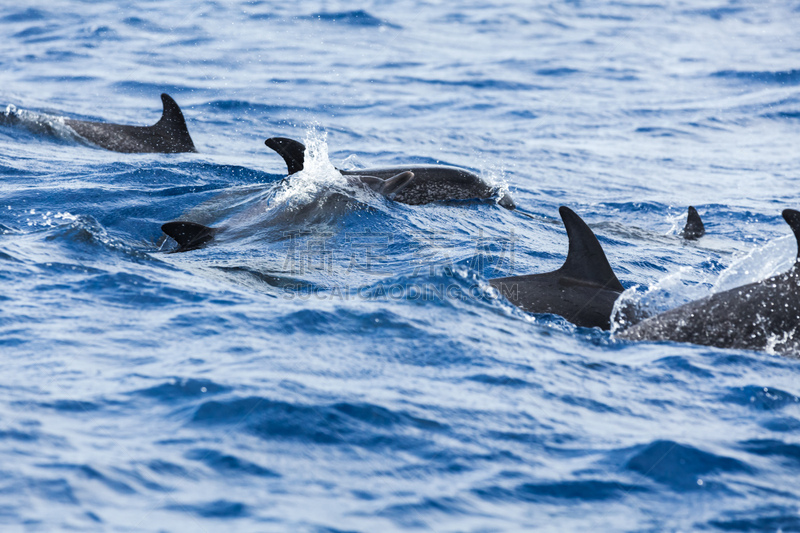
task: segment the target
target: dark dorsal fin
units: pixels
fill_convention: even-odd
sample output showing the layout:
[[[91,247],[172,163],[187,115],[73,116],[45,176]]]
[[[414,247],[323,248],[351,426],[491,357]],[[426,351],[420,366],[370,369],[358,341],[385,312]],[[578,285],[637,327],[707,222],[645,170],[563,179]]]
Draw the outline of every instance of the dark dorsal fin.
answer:
[[[695,207],[689,205],[686,225],[679,235],[688,240],[695,240],[701,237],[705,234],[705,230],[704,225]]]
[[[291,175],[304,169],[304,159],[305,145],[292,139],[275,137],[265,140],[265,145],[277,152],[284,160],[287,166],[288,174]]]
[[[213,239],[216,229],[192,222],[174,221],[162,225],[162,231],[167,235],[175,240],[180,246],[178,253],[200,248]]]
[[[163,107],[162,117],[152,128],[159,131],[163,135],[169,138],[174,147],[169,151],[178,152],[197,152],[190,135],[182,112],[175,100],[166,93],[162,93],[161,96]]]
[[[569,241],[569,246],[567,258],[564,264],[558,271],[562,276],[566,276],[574,279],[599,285],[607,289],[621,292],[625,290],[614,273],[597,238],[588,226],[580,217],[567,207],[561,206],[559,211],[566,229]]]
[[[796,267],[800,262],[800,211],[795,210],[791,209],[785,209],[782,213],[783,217],[790,226],[794,234],[797,241],[798,247],[798,253],[795,265]]]

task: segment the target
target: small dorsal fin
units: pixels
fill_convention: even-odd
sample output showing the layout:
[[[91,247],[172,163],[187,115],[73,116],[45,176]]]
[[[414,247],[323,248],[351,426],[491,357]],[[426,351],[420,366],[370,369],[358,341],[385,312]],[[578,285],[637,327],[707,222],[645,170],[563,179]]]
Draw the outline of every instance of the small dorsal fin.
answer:
[[[162,231],[167,235],[175,240],[180,246],[177,252],[182,252],[200,248],[213,239],[216,229],[195,223],[182,221],[174,221],[162,225]]]
[[[170,151],[177,152],[197,152],[188,130],[184,116],[180,108],[173,98],[162,92],[161,97],[163,108],[162,117],[152,128],[160,131],[164,135],[168,137],[172,143],[177,143]]]
[[[798,253],[796,261],[795,266],[800,264],[800,211],[795,210],[791,209],[785,209],[782,213],[783,218],[784,218],[791,228],[794,234],[797,241],[798,249]]]
[[[680,236],[688,240],[695,240],[701,237],[705,234],[705,227],[695,207],[689,205],[686,224],[683,230],[681,231]]]
[[[568,255],[564,264],[559,270],[560,274],[574,279],[599,285],[607,289],[622,292],[624,288],[615,275],[596,236],[581,218],[569,208],[561,206],[559,211],[566,229],[569,241]]]
[[[305,145],[292,139],[279,137],[274,137],[266,140],[265,145],[277,152],[284,160],[287,166],[288,174],[291,175],[304,169],[304,161]]]

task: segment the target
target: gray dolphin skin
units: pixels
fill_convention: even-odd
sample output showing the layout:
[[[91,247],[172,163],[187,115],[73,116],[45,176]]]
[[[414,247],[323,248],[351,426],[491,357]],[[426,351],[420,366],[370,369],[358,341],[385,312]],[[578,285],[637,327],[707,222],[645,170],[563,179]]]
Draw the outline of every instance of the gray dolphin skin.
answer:
[[[686,224],[683,230],[681,231],[680,236],[687,240],[697,240],[705,234],[705,227],[695,207],[689,205]]]
[[[414,172],[415,178],[412,183],[394,196],[393,201],[411,205],[421,205],[439,201],[489,199],[496,197],[500,191],[487,183],[475,174],[461,168],[442,165],[408,165],[385,168],[374,168],[351,171],[339,170],[344,175],[367,175],[385,179],[407,171]],[[288,174],[291,175],[303,169],[305,146],[301,143],[292,139],[277,137],[265,140],[265,144],[282,156],[287,166]],[[497,201],[501,206],[513,210],[516,206],[507,192]]]
[[[681,342],[725,348],[760,350],[768,349],[780,353],[800,353],[800,266],[800,212],[788,209],[783,211],[782,216],[790,226],[798,242],[798,257],[790,270],[767,279],[722,292],[688,303],[645,320],[617,334],[620,339]]]
[[[111,151],[126,153],[172,153],[193,152],[197,151],[188,131],[184,117],[177,103],[168,95],[164,93],[160,95],[163,105],[163,111],[161,119],[154,125],[145,127],[65,119],[65,124],[89,142]]]
[[[614,273],[596,236],[581,218],[567,207],[561,206],[559,212],[566,228],[569,241],[567,258],[562,267],[554,272],[492,279],[489,283],[512,303],[528,312],[556,314],[579,326],[609,329],[614,303],[624,289]]]
[[[203,225],[195,222],[178,220],[162,225],[162,231],[178,243],[179,247],[173,252],[184,252],[201,248],[213,240],[218,233],[227,228],[216,228]],[[365,187],[391,200],[414,182],[415,176],[412,172],[406,171],[386,179],[373,176],[354,175],[350,174],[345,177],[351,185]]]

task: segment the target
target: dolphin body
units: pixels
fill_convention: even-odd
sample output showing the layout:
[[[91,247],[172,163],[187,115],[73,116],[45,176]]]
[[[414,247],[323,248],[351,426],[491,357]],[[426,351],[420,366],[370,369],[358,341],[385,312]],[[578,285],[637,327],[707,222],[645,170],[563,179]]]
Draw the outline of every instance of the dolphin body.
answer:
[[[610,318],[616,301],[624,289],[614,273],[596,236],[581,218],[566,206],[560,206],[559,211],[567,232],[569,243],[567,258],[562,267],[553,272],[492,279],[489,283],[515,305],[528,312],[556,314],[581,327],[598,327],[606,330],[610,328]]]
[[[421,205],[439,201],[458,200],[488,199],[496,197],[499,191],[497,187],[491,186],[475,174],[461,168],[441,165],[410,165],[397,167],[364,169],[351,171],[339,170],[342,175],[367,175],[385,179],[407,171],[413,172],[415,176],[414,182],[393,197],[393,201],[411,205]],[[265,140],[265,144],[282,156],[287,165],[288,174],[291,175],[303,169],[305,146],[300,142],[286,138],[276,137]],[[517,207],[507,191],[498,201],[501,206],[512,210]]]
[[[145,127],[65,119],[65,124],[71,128],[80,136],[90,142],[108,150],[125,153],[170,153],[193,152],[197,151],[189,134],[184,117],[177,103],[168,94],[164,93],[160,95],[163,105],[163,111],[161,119],[154,125]]]
[[[783,211],[782,215],[791,228],[798,242],[798,258],[788,271],[766,279],[712,295],[686,304],[647,319],[617,334],[620,339],[683,342],[725,348],[760,350],[773,350],[780,353],[799,353],[800,347],[800,212],[788,209]]]
[[[174,252],[184,252],[200,248],[211,242],[220,231],[233,228],[218,227],[210,227],[196,222],[179,220],[162,224],[162,231],[178,243],[179,247]],[[391,200],[399,194],[414,181],[416,175],[408,170],[386,179],[374,176],[349,174],[345,176],[350,185],[369,189]],[[336,193],[320,202],[315,202],[296,214],[298,216],[306,216],[308,210],[313,211],[319,209],[323,204],[334,212],[346,205],[346,199],[340,193]]]

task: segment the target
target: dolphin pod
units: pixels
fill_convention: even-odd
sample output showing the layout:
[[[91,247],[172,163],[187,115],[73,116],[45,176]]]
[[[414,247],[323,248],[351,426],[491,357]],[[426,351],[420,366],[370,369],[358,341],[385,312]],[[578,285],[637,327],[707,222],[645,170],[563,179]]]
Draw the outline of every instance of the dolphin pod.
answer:
[[[800,211],[785,209],[782,215],[794,233],[798,249],[794,265],[786,272],[694,301],[646,319],[616,334],[618,339],[647,341],[669,341],[738,349],[771,350],[780,353],[800,353]],[[563,206],[559,209],[569,237],[569,249],[566,261],[560,269],[549,273],[493,279],[489,282],[512,303],[529,312],[558,314],[578,326],[608,329],[615,302],[624,290],[614,273],[597,239],[588,227],[574,212]],[[685,239],[699,238],[705,231],[695,208],[690,207],[687,224],[682,234]]]
[[[688,303],[645,320],[619,333],[618,337],[623,339],[656,341],[661,340],[731,348],[762,350],[769,349],[782,353],[798,352],[800,348],[800,319],[800,220],[800,212],[787,208],[781,214],[792,230],[798,243],[798,256],[794,264],[788,271],[766,279],[722,292]]]
[[[411,205],[421,205],[439,201],[489,199],[499,197],[498,204],[508,209],[515,209],[515,204],[509,194],[487,183],[477,175],[462,168],[442,165],[408,165],[395,167],[353,170],[338,170],[343,175],[367,175],[385,179],[403,172],[412,171],[415,176],[414,182],[393,197],[394,201]],[[303,170],[305,147],[302,143],[288,138],[275,137],[266,140],[265,144],[284,158],[289,176]]]
[[[644,341],[669,341],[738,349],[771,350],[782,353],[800,353],[800,211],[785,209],[782,214],[794,233],[798,246],[798,254],[794,264],[787,272],[690,302],[632,325],[615,334],[618,339]],[[489,283],[513,304],[528,312],[559,315],[578,326],[610,329],[614,305],[624,289],[613,271],[597,238],[581,218],[566,206],[558,208],[569,240],[567,257],[562,267],[552,272],[491,279]],[[406,165],[394,167],[339,171],[351,185],[362,186],[396,202],[415,205],[454,200],[495,200],[503,207],[512,210],[517,207],[509,194],[489,184],[473,173],[461,168],[441,165]],[[123,153],[164,153],[197,152],[180,108],[168,94],[161,94],[163,110],[160,120],[150,127],[65,119],[63,123],[86,140],[102,148]],[[204,247],[226,227],[212,227],[191,221],[178,220],[164,224],[161,230],[178,243],[177,253]],[[304,169],[305,145],[289,138],[273,137],[264,142],[284,159],[289,177]],[[689,242],[705,235],[705,227],[696,209],[689,206],[686,224],[678,235]],[[16,124],[20,119],[7,115],[4,124]],[[50,132],[46,123],[35,131]]]
[[[579,326],[586,327],[598,327],[605,330],[610,329],[614,305],[624,289],[613,271],[597,238],[585,222],[569,208],[562,206],[558,208],[567,232],[569,245],[567,257],[562,267],[554,272],[492,279],[489,283],[512,303],[528,312],[556,314]],[[705,234],[703,222],[694,207],[690,206],[688,210],[687,223],[679,235],[687,240],[695,240]]]

